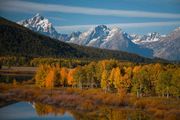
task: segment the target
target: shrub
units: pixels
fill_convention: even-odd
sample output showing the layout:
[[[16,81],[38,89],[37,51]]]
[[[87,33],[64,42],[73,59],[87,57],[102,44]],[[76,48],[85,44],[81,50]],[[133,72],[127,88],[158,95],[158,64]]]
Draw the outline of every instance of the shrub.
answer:
[[[165,111],[163,110],[156,110],[156,111],[155,115],[154,113],[155,117],[159,118],[163,118],[165,114]]]
[[[82,104],[79,105],[82,107],[79,107],[83,110],[87,110],[90,111],[94,109],[94,107],[93,102],[89,100],[85,100]]]

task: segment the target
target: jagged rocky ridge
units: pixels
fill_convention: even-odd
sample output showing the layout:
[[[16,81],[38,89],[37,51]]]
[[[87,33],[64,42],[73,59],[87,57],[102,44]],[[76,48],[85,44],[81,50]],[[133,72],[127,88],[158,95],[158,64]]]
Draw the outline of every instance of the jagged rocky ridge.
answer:
[[[179,44],[180,41],[178,35],[179,37],[180,32],[178,29],[172,32],[171,34],[167,35],[160,35],[160,34],[156,32],[150,33],[146,35],[141,35],[133,34],[135,35],[130,35],[125,32],[124,32],[119,28],[116,27],[112,28],[108,28],[108,27],[104,25],[100,25],[90,29],[84,32],[74,32],[70,34],[62,34],[58,33],[48,19],[45,18],[39,14],[36,14],[35,16],[29,19],[18,22],[18,24],[22,25],[34,31],[39,32],[43,34],[59,40],[61,41],[78,44],[78,45],[89,46],[100,48],[110,49],[115,50],[119,50],[138,54],[142,56],[149,57],[158,57],[171,60],[180,60],[179,56],[180,52],[179,48],[180,48]]]

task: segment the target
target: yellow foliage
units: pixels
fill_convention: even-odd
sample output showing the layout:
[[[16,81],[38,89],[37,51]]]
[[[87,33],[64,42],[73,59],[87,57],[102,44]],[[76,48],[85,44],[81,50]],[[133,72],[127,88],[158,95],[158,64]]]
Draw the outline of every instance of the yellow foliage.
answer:
[[[52,71],[51,69],[47,75],[45,82],[45,84],[47,88],[51,88],[54,87],[54,84],[55,72],[53,68]]]
[[[73,77],[76,71],[75,69],[71,69],[71,71],[70,69],[67,76],[68,84],[68,85],[72,85],[76,83],[75,82],[74,77]]]

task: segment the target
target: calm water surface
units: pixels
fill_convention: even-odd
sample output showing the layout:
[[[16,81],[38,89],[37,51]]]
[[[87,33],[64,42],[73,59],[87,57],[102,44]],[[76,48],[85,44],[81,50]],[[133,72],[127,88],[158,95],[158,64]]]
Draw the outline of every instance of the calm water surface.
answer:
[[[14,79],[15,80],[18,82],[21,82],[29,80],[33,78],[34,74],[0,74],[0,83],[3,83],[1,82],[6,83],[12,83]]]
[[[101,107],[96,110],[97,111],[85,112],[77,110],[68,110],[61,108],[53,107],[53,106],[35,103],[23,102],[17,102],[19,103],[12,104],[2,108],[0,108],[0,120],[44,120],[150,120],[154,120],[142,112],[137,110],[125,109],[114,109],[106,107]]]
[[[0,108],[0,119],[3,120],[45,120],[43,119],[50,120],[74,120],[73,116],[70,113],[66,112],[62,115],[62,114],[57,115],[52,113],[48,113],[47,115],[39,115],[35,109],[33,105],[27,102],[18,102],[20,103],[16,103],[2,108]]]

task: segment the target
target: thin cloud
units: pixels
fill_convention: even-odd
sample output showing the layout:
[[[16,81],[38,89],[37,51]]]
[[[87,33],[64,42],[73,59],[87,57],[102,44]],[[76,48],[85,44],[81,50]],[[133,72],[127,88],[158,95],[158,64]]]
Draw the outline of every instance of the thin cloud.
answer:
[[[155,27],[162,26],[169,26],[176,25],[180,25],[180,21],[171,21],[169,22],[152,22],[136,23],[124,23],[108,24],[104,24],[107,25],[109,27],[113,27],[128,28],[135,28],[150,27],[157,26]],[[80,25],[64,26],[55,26],[55,28],[59,31],[82,31],[86,30],[90,28],[92,28],[98,25],[99,24],[91,24],[87,25]]]
[[[68,20],[63,18],[57,17],[53,17],[51,16],[47,18],[60,21],[66,21]]]
[[[50,4],[46,4],[33,2],[21,1],[3,1],[5,2],[1,2],[0,9],[3,10],[11,11],[26,12],[38,12],[42,11],[55,12],[72,13],[79,14],[96,15],[110,16],[125,17],[135,17],[152,18],[180,18],[180,14],[166,13],[151,12],[141,11],[123,10],[102,9],[97,8],[79,7],[73,6],[69,6],[58,4],[60,5]]]

